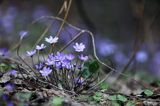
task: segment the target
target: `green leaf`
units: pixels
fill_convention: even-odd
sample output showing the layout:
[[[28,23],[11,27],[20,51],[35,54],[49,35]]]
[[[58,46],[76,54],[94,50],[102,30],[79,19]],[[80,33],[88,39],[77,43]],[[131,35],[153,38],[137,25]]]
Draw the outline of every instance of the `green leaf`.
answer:
[[[17,93],[16,96],[18,99],[19,100],[23,102],[24,101],[28,101],[32,94],[31,92],[25,92],[21,93]]]
[[[97,72],[99,68],[99,64],[98,61],[92,61],[89,65],[89,71],[92,73],[96,73]]]
[[[17,67],[15,64],[11,64],[11,68],[14,69],[18,68]]]
[[[155,81],[158,86],[160,87],[160,80],[159,79]]]
[[[99,97],[93,96],[93,98],[96,102],[100,102],[102,98],[103,97]]]
[[[152,96],[153,95],[153,91],[152,91],[148,89],[146,89],[145,91],[144,89],[144,94],[147,96]]]
[[[117,96],[115,95],[110,95],[109,97],[108,95],[108,100],[115,101],[117,100]]]
[[[6,67],[7,65],[3,63],[2,64],[1,62],[0,67]]]
[[[1,63],[0,66],[0,70],[3,72],[7,71],[10,67],[8,67],[10,66],[4,63]]]
[[[86,68],[84,68],[81,73],[82,75],[82,77],[87,78],[91,75],[88,69]]]
[[[92,74],[97,72],[99,68],[99,65],[97,61],[89,61],[85,62],[82,70],[80,74],[82,74],[82,77],[87,78]]]
[[[120,104],[116,102],[112,102],[112,106],[120,106]]]
[[[132,101],[128,101],[125,106],[135,106],[135,103]]]
[[[90,99],[94,100],[93,99],[91,96],[87,95],[80,95],[76,97],[76,100],[81,101],[92,101]]]
[[[100,102],[102,98],[102,93],[100,92],[96,92],[94,96],[93,95],[93,99],[97,102]]]
[[[101,92],[97,92],[96,91],[95,96],[100,97],[102,97],[102,93]]]
[[[88,68],[90,64],[90,61],[86,61],[85,63],[84,61],[84,67],[87,67]]]
[[[55,97],[52,102],[53,106],[62,106],[63,99],[59,97]]]
[[[117,100],[124,102],[128,101],[126,100],[128,99],[124,96],[119,94],[118,96],[117,94]]]
[[[100,85],[100,88],[103,90],[107,90],[109,86],[106,82],[102,82]]]

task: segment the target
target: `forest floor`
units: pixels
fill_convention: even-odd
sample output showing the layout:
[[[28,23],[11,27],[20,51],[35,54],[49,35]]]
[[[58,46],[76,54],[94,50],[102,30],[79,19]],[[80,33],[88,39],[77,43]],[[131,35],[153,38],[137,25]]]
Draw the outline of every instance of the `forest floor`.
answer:
[[[106,83],[102,83],[99,87],[99,88],[95,90],[90,92],[85,92],[84,90],[83,94],[80,94],[76,96],[67,93],[62,90],[60,90],[53,88],[49,86],[41,87],[37,86],[36,81],[30,78],[24,79],[18,74],[16,75],[11,75],[7,72],[6,72],[0,75],[0,106],[160,106],[160,80],[145,74],[140,74],[140,73],[133,76],[129,79],[123,78],[117,79],[114,83],[110,85]]]

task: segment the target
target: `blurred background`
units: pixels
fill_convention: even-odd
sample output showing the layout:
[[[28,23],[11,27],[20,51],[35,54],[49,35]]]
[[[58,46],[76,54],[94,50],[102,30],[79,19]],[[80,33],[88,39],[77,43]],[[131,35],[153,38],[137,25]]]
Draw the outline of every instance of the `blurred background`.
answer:
[[[131,60],[131,65],[129,70],[133,72],[140,71],[144,71],[156,76],[160,76],[160,28],[160,0],[73,0],[73,1],[67,20],[70,23],[80,28],[89,30],[94,33],[95,38],[96,48],[98,55],[101,59],[109,64],[113,67],[117,69],[123,69],[126,64]],[[29,24],[36,19],[42,16],[56,16],[60,9],[63,4],[64,0],[0,0],[0,47],[1,51],[5,49],[11,49],[17,42],[19,38],[20,32],[27,30],[29,33],[30,38],[26,39],[25,45],[30,45],[34,44],[35,40],[43,33],[44,29],[51,22],[48,20],[42,21],[28,28]],[[77,33],[76,30],[66,26],[65,28],[68,32],[62,32],[61,37],[62,41],[66,43],[70,40],[69,33],[72,38]],[[59,26],[59,22],[55,22],[47,34],[50,35],[54,35],[56,31],[55,31]],[[81,39],[88,45],[88,50],[91,47],[90,42],[92,41],[87,36]],[[29,48],[29,46],[25,46],[25,50]]]

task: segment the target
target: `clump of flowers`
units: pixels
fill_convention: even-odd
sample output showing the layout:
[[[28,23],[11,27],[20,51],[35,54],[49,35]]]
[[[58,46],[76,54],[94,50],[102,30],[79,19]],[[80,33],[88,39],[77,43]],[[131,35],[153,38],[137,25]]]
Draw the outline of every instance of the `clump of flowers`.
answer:
[[[76,93],[80,93],[84,91],[85,90],[87,90],[95,84],[95,82],[98,78],[98,71],[97,71],[99,68],[98,62],[90,59],[89,56],[84,54],[85,46],[83,43],[80,43],[76,42],[73,46],[75,53],[67,53],[55,51],[48,52],[47,53],[46,48],[51,48],[53,44],[57,43],[59,39],[60,38],[56,37],[50,36],[48,39],[46,36],[45,40],[46,44],[42,43],[43,44],[38,44],[34,49],[27,51],[26,52],[26,56],[31,58],[32,65],[30,66],[29,66],[31,73],[29,72],[33,76],[37,78],[37,80],[41,80],[48,83],[49,84],[51,84],[61,89],[66,89],[64,90],[72,91]],[[28,64],[27,62],[24,63]],[[48,46],[46,45],[49,44]]]

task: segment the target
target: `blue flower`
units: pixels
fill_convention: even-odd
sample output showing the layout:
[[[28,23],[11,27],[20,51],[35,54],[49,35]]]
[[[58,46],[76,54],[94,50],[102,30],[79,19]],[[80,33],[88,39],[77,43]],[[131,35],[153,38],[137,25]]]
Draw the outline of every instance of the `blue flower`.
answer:
[[[66,55],[66,59],[70,61],[74,59],[75,57],[75,56],[71,54],[67,54],[69,55]]]
[[[42,50],[46,48],[47,47],[43,44],[39,45],[37,45],[36,48],[38,50]]]
[[[88,56],[84,56],[82,53],[79,57],[79,59],[83,61],[86,61],[90,58]]]
[[[49,65],[54,65],[55,63],[55,61],[50,59],[47,59],[46,64]]]
[[[31,57],[36,54],[36,50],[30,50],[32,51],[27,51],[27,56],[30,56]]]
[[[71,69],[72,67],[72,66],[69,61],[65,60],[63,61],[62,62],[62,67],[67,69]]]
[[[49,75],[52,71],[53,70],[49,68],[51,67],[46,68],[48,67],[45,67],[41,70],[40,71],[41,75],[45,77]]]
[[[8,84],[4,87],[9,91],[13,91],[14,87],[14,85],[12,84]]]
[[[55,60],[58,61],[62,62],[63,61],[66,59],[66,55],[62,53],[58,52],[57,53],[55,56]]]
[[[51,35],[49,38],[45,38],[45,41],[51,44],[56,43],[57,43],[59,38],[58,37],[54,37],[54,39]]]
[[[16,70],[12,70],[7,73],[10,75],[16,76],[17,75],[17,71]]]
[[[83,52],[85,48],[85,45],[83,43],[77,44],[79,43],[75,43],[75,45],[73,45],[73,49],[74,48],[76,52]]]
[[[43,68],[44,64],[42,63],[38,63],[40,64],[35,65],[35,67],[37,70],[41,70]]]
[[[61,67],[62,63],[60,62],[55,62],[55,66],[58,68],[61,68],[62,66]]]
[[[52,53],[48,55],[48,59],[53,60],[55,59],[55,57],[53,53]]]

